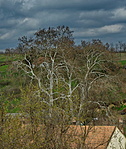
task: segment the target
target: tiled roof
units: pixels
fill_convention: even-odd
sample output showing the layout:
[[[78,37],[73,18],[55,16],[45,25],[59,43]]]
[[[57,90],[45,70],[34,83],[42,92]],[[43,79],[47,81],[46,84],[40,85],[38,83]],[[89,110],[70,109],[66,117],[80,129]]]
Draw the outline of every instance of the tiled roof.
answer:
[[[83,126],[75,125],[71,125],[69,129],[69,135],[70,133],[72,138],[73,136],[73,143],[71,145],[72,148],[78,147],[79,143],[81,145],[83,144],[85,148],[92,149],[96,149],[94,148],[101,149],[106,149],[108,143],[111,138],[112,135],[116,127],[114,126],[92,126],[94,127],[88,126]],[[82,145],[81,147],[83,148]]]

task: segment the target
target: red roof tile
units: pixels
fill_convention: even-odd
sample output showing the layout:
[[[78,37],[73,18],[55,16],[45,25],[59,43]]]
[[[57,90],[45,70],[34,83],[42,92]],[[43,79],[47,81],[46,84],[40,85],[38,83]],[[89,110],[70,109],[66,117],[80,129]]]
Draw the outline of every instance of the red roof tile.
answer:
[[[114,126],[92,126],[94,127],[88,126],[82,126],[76,125],[78,126],[74,125],[76,126],[70,126],[69,131],[68,133],[70,134],[72,139],[73,139],[73,142],[71,146],[73,148],[77,147],[80,143],[81,146],[82,144],[86,147],[92,149],[96,149],[94,148],[101,149],[105,149],[116,127]]]

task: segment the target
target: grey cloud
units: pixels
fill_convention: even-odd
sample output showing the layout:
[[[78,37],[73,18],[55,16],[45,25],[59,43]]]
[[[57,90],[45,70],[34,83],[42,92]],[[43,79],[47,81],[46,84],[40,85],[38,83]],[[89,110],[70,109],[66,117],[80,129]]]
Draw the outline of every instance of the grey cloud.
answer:
[[[35,8],[46,9],[72,9],[81,10],[79,9],[85,10],[89,10],[106,9],[111,9],[116,8],[121,5],[124,6],[124,0],[110,0],[112,1],[108,0],[94,0],[96,1],[88,0],[68,0],[70,1],[66,0],[61,1],[59,0],[33,0],[32,3],[31,9],[37,9]]]
[[[120,39],[124,39],[124,34],[126,31],[125,29],[126,25],[126,10],[125,6],[126,2],[123,0],[95,0],[97,1],[89,0],[34,0],[0,0],[0,49],[5,48],[16,46],[18,38],[24,35],[28,36],[32,36],[38,28],[48,28],[49,26],[54,27],[61,25],[65,25],[70,27],[74,32],[75,39],[76,41],[80,39],[99,38],[106,39],[107,41],[107,36],[117,40],[117,37],[115,37],[115,33]]]
[[[112,25],[106,25],[100,28],[90,28],[86,30],[87,29],[81,29],[78,31],[77,29],[76,32],[75,31],[74,35],[76,38],[77,39],[82,39],[80,40],[87,39],[95,39],[99,38],[104,41],[107,42],[111,42],[109,41],[116,43],[114,42],[122,40],[122,33],[123,35],[126,31],[126,26],[121,24],[116,24]],[[118,38],[119,34],[121,38]],[[108,41],[106,40],[109,39]]]
[[[111,18],[111,19],[121,21],[126,21],[126,7],[121,7],[117,9],[116,8],[113,12],[113,14]]]

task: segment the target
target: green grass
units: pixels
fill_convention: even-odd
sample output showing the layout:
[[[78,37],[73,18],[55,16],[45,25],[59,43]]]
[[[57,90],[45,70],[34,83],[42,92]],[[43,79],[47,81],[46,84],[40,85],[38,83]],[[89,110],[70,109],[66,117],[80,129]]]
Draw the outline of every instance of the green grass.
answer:
[[[11,101],[5,101],[6,105],[7,114],[8,113],[18,113],[20,110],[20,100],[18,99],[14,99]]]
[[[10,55],[4,54],[0,54],[0,61],[4,62],[7,61],[15,61],[23,58],[23,56],[19,54],[15,55]]]
[[[13,101],[9,103],[8,104],[8,105],[6,109],[7,113],[18,113],[20,111],[19,104],[20,106],[19,102],[15,103],[13,103]]]
[[[0,54],[0,61],[5,62],[5,61],[9,61],[13,59],[12,56],[8,56],[4,54]]]
[[[122,64],[120,65],[124,65],[122,66],[126,65],[126,60],[122,60],[118,62]]]
[[[114,108],[119,111],[120,111],[126,108],[126,105],[122,105],[119,107]]]
[[[11,64],[11,62],[15,61],[20,60],[23,58],[23,55],[18,54],[14,55],[13,54],[9,55],[5,54],[0,54],[0,64],[4,64],[1,66],[0,67],[0,76],[8,79],[9,71],[8,67],[9,68]]]
[[[7,71],[8,67],[8,65],[2,65],[4,66],[0,66],[0,71],[4,72]]]

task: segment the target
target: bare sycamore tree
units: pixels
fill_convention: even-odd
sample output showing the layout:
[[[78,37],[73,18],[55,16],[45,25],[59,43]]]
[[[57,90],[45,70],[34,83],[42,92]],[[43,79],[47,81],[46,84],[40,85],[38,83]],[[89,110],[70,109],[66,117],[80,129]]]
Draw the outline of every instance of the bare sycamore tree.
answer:
[[[38,123],[36,124],[39,118],[36,118],[35,110],[37,114],[38,113],[36,105],[40,107],[41,104],[41,106],[46,105],[44,106],[48,108],[38,108],[40,109],[40,113],[43,112],[41,116],[43,116],[43,113],[47,114],[43,117],[41,117],[45,122],[46,129],[45,141],[47,141],[47,147],[49,145],[50,139],[53,144],[56,140],[56,138],[61,141],[60,145],[64,146],[63,145],[63,141],[64,133],[66,133],[68,128],[69,127],[65,125],[69,123],[70,123],[74,116],[75,116],[76,100],[76,93],[77,89],[79,86],[79,81],[77,80],[74,66],[71,66],[67,61],[56,49],[51,49],[53,50],[47,50],[42,52],[40,57],[44,59],[43,60],[40,64],[34,64],[30,62],[27,58],[27,56],[25,56],[25,61],[23,61],[19,62],[18,67],[31,79],[30,84],[31,82],[31,86],[36,85],[38,86],[33,90],[35,91],[31,91],[31,98],[29,94],[29,97],[27,103],[29,103],[29,109],[28,114],[30,114],[32,127],[32,132],[33,139],[36,138],[37,132]],[[64,138],[65,139],[64,141],[69,138]],[[23,98],[25,98],[26,94],[25,95]],[[58,123],[58,127],[57,129],[57,125]],[[29,91],[28,94],[30,93]],[[58,128],[58,133],[57,131]]]
[[[59,26],[55,28],[51,27],[50,27],[47,29],[41,29],[36,32],[32,38],[28,38],[27,36],[22,36],[24,37],[19,38],[19,42],[18,51],[22,53],[28,53],[32,51],[33,52],[34,50],[34,53],[39,54],[41,50],[48,50],[53,48],[54,49],[60,49],[61,47],[64,48],[68,47],[69,44],[69,47],[74,45],[74,43],[72,35],[73,31],[70,30],[68,26],[66,26],[62,25],[64,26]]]
[[[82,78],[81,76],[80,89],[81,95],[79,108],[78,113],[78,117],[79,119],[82,115],[84,110],[84,106],[85,106],[87,102],[88,105],[93,104],[97,104],[100,108],[104,108],[106,107],[102,105],[105,105],[104,102],[98,101],[92,101],[90,97],[90,93],[93,86],[96,82],[101,80],[103,78],[107,77],[107,76],[104,70],[105,69],[103,63],[104,65],[105,60],[103,60],[103,58],[104,52],[102,51],[90,49],[88,49],[84,51],[83,71],[81,68],[81,73],[83,73]],[[107,113],[108,115],[108,112]]]
[[[71,118],[70,119],[74,118],[72,117],[77,117],[78,121],[82,117],[86,117],[86,115],[84,115],[85,107],[85,106],[93,104],[97,104],[100,108],[105,108],[104,103],[105,102],[97,101],[92,101],[89,94],[93,86],[96,82],[97,81],[106,76],[107,76],[104,71],[103,65],[104,61],[103,61],[102,57],[104,53],[99,51],[93,50],[88,50],[83,53],[83,56],[82,65],[77,68],[76,67],[74,63],[75,62],[71,63],[65,57],[63,51],[59,51],[55,49],[56,50],[47,50],[43,51],[42,56],[43,60],[40,64],[36,65],[32,64],[25,56],[25,60],[27,63],[20,62],[19,67],[31,78],[31,82],[37,81],[36,82],[38,85],[38,90],[35,91],[36,96],[40,98],[41,102],[45,103],[48,107],[49,116],[51,119],[53,112],[53,107],[58,107],[60,110],[65,111],[69,111],[68,114]],[[66,105],[62,107],[63,104],[67,104]]]
[[[77,94],[77,90],[80,84],[78,79],[76,75],[77,68],[75,66],[73,61],[73,64],[69,63],[69,61],[65,59],[64,53],[63,55],[63,60],[61,61],[59,70],[61,70],[62,74],[60,72],[60,80],[61,80],[63,85],[65,89],[65,94],[63,94],[64,98],[67,102],[67,103],[69,106],[69,111],[71,116],[71,120],[74,116],[75,118],[75,112],[78,112],[74,109],[76,109],[75,104],[77,100],[77,98],[79,98]]]
[[[58,65],[56,63],[57,51],[53,51],[47,50],[49,51],[43,51],[44,55],[42,58],[43,58],[43,62],[36,66],[36,65],[31,63],[25,56],[25,61],[28,63],[20,62],[18,65],[28,76],[29,77],[31,78],[31,82],[33,82],[35,80],[37,84],[39,89],[35,93],[37,97],[39,97],[41,101],[49,106],[49,115],[51,118],[52,112],[52,108],[54,104],[54,101],[58,100],[60,97],[56,95],[58,94],[55,90],[56,84],[58,84],[58,76],[57,69]]]
[[[25,62],[27,62],[28,63],[20,62],[18,65],[18,67],[22,69],[28,76],[32,80],[29,82],[34,82],[34,80],[35,80],[38,86],[38,89],[35,94],[36,94],[37,98],[38,96],[42,102],[46,104],[49,108],[49,116],[51,117],[53,111],[52,110],[53,106],[56,105],[57,101],[60,100],[65,103],[69,104],[70,111],[72,118],[74,115],[74,111],[75,93],[74,93],[77,89],[78,88],[80,83],[79,82],[77,79],[75,70],[74,66],[70,65],[62,56],[59,56],[57,50],[46,50],[48,51],[43,51],[43,62],[42,62],[37,66],[36,66],[29,61],[25,55]],[[61,91],[60,89],[61,87]]]

